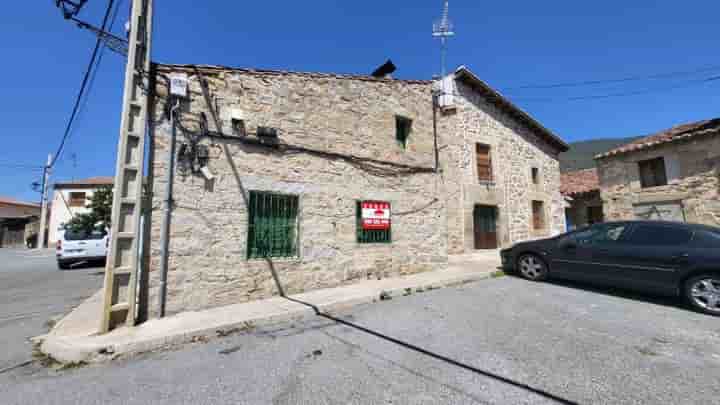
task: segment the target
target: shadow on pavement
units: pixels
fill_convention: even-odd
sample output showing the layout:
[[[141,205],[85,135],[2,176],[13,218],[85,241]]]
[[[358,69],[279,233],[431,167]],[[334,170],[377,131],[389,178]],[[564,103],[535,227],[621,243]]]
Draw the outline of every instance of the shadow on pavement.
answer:
[[[658,305],[682,309],[695,313],[684,302],[680,297],[666,296],[659,295],[615,287],[603,286],[586,282],[575,281],[560,279],[550,279],[543,282],[550,284],[563,287],[611,296]],[[512,277],[531,283],[520,276],[512,274]]]

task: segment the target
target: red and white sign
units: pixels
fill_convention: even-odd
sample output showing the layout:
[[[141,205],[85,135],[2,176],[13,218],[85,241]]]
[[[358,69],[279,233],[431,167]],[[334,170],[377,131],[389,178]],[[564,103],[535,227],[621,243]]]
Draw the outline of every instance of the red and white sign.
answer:
[[[391,220],[390,211],[390,202],[372,201],[363,201],[361,204],[362,214],[361,212],[362,225],[363,229],[370,230],[385,230],[390,229]]]

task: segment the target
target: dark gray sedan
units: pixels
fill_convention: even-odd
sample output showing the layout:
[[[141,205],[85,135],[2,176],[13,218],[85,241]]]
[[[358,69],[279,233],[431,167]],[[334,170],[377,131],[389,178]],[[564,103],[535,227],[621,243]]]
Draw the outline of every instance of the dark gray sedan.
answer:
[[[627,221],[597,224],[551,238],[520,243],[501,251],[502,266],[509,272],[515,272],[528,280],[539,281],[551,277],[574,280],[665,295],[682,296],[696,310],[714,315],[720,315],[720,229],[702,225],[653,221]]]

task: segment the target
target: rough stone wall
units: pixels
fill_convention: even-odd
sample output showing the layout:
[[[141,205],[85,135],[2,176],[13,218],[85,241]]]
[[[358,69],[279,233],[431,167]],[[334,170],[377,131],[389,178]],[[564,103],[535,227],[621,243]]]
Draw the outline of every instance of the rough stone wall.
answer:
[[[720,136],[716,133],[689,139],[684,142],[670,143],[639,151],[604,158],[597,160],[601,187],[601,193],[607,220],[635,219],[634,207],[639,204],[671,202],[681,202],[687,222],[692,222],[720,226]],[[646,188],[641,188],[638,161],[661,157],[665,158],[668,185]]]
[[[394,176],[392,170],[369,172],[345,161],[299,153],[279,153],[234,141],[204,139],[201,143],[210,145],[209,169],[217,176],[212,183],[195,175],[175,176],[168,279],[168,313],[199,309],[265,298],[278,293],[269,268],[273,265],[288,294],[351,283],[357,280],[420,272],[444,267],[447,261],[447,223],[443,179],[434,172]],[[278,128],[281,142],[320,150],[432,168],[434,163],[431,87],[429,83],[392,80],[367,80],[320,75],[219,70],[208,70],[203,73],[209,80],[211,94],[219,112],[224,132],[231,133],[230,111],[234,108],[244,111],[246,129],[252,134],[259,125]],[[299,256],[291,259],[247,260],[247,241],[248,217],[241,187],[246,191],[263,190],[299,195]],[[153,212],[151,224],[150,307],[154,311],[159,281],[160,233],[170,125],[163,116],[165,88],[158,84],[159,100],[156,106],[153,163]],[[356,200],[388,200],[392,205],[392,244],[359,244],[356,240]],[[191,76],[190,99],[181,106],[184,125],[195,129],[194,118],[203,111],[210,120],[210,129],[216,131],[196,78]],[[395,140],[395,114],[413,119],[412,132],[404,149]],[[160,66],[160,73],[167,74],[171,68]]]
[[[498,246],[506,246],[519,241],[547,236],[565,231],[564,201],[560,193],[560,176],[558,152],[519,122],[500,110],[462,82],[457,82],[456,111],[443,113],[440,123],[441,151],[441,160],[447,182],[448,202],[448,249],[451,254],[467,252],[474,249],[473,223],[473,208],[475,204],[498,206]],[[485,184],[478,182],[475,143],[490,145],[492,163],[493,181]],[[532,210],[531,205],[533,200],[543,201],[545,206],[545,229],[538,231],[532,229]],[[533,184],[531,171],[532,167],[538,167],[540,176],[540,185]]]

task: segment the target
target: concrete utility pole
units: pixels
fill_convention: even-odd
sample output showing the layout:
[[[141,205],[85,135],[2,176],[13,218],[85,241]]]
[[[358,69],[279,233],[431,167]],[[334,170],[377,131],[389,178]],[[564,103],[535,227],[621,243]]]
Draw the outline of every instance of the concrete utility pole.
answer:
[[[43,249],[46,236],[47,216],[48,199],[47,190],[49,185],[50,167],[52,160],[52,154],[48,154],[47,162],[43,169],[43,178],[41,188],[41,210],[40,227],[37,242],[37,249]]]
[[[153,0],[132,0],[128,46],[128,54],[125,77],[121,126],[119,138],[111,221],[112,231],[104,281],[104,302],[100,332],[105,333],[123,323],[128,326],[134,326],[137,299],[138,259],[141,237],[140,221],[143,204],[143,177],[144,169],[149,87],[150,83],[152,23]],[[121,300],[121,295],[127,298]]]

